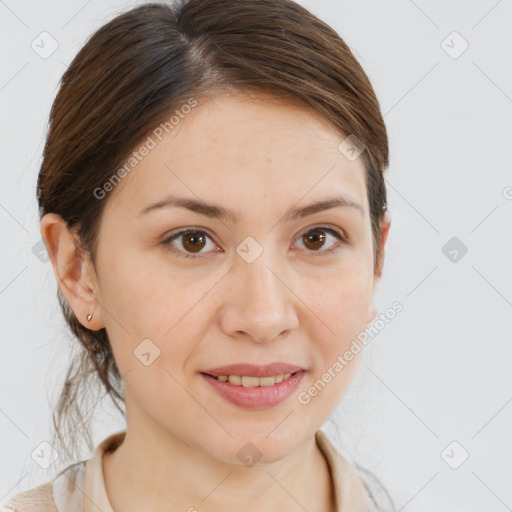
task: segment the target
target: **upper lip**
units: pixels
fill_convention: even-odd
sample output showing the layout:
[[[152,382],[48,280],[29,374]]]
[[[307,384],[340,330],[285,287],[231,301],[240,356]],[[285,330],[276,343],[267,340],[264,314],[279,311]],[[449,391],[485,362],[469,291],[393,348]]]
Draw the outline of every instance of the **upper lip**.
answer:
[[[294,373],[305,370],[301,367],[283,362],[276,362],[263,366],[259,366],[243,363],[223,366],[207,370],[202,372],[213,376],[226,375],[252,376],[255,377],[267,377],[281,374]]]

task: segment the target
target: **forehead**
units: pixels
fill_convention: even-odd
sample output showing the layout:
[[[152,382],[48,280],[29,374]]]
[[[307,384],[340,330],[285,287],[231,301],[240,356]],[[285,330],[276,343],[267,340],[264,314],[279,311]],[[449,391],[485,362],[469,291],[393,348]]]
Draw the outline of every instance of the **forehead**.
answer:
[[[220,203],[231,203],[237,211],[259,199],[285,206],[297,201],[304,196],[305,201],[341,192],[367,210],[365,170],[362,158],[351,162],[337,147],[345,137],[326,122],[320,115],[304,106],[266,95],[252,95],[227,93],[196,101],[197,105],[174,116],[175,110],[168,117],[174,122],[159,125],[135,151],[145,146],[150,147],[110,194],[116,196],[114,203],[131,210],[142,207],[170,193],[211,200]]]

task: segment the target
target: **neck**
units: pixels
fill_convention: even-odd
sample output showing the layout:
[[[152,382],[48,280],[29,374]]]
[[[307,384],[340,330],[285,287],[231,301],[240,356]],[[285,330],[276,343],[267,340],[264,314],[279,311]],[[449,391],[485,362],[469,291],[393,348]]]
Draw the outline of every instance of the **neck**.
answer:
[[[130,422],[129,416],[124,442],[114,451],[103,455],[103,468],[106,492],[113,509],[124,512],[143,509],[166,512],[175,510],[209,512],[218,511],[275,512],[312,510],[326,512],[334,512],[334,493],[327,463],[313,435],[285,457],[277,461],[249,467],[220,460],[161,429],[148,429],[148,425]]]

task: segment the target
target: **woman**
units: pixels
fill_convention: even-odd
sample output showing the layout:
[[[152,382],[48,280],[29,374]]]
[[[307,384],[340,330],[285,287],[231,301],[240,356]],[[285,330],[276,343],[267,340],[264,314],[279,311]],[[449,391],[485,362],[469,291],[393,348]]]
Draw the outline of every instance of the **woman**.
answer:
[[[382,270],[389,225],[383,172],[388,167],[388,142],[379,104],[366,74],[337,33],[292,0],[192,0],[173,3],[146,4],[126,12],[100,28],[86,43],[65,73],[50,115],[50,126],[38,181],[41,231],[59,286],[58,296],[65,318],[83,349],[68,374],[55,417],[56,431],[66,453],[63,426],[76,413],[90,377],[98,378],[121,411],[126,410],[126,429],[110,436],[97,445],[91,458],[69,465],[48,482],[11,498],[2,510],[116,511],[141,510],[345,511],[367,511],[372,492],[320,429],[342,398],[352,380],[361,350],[357,337],[377,315],[372,301]]]

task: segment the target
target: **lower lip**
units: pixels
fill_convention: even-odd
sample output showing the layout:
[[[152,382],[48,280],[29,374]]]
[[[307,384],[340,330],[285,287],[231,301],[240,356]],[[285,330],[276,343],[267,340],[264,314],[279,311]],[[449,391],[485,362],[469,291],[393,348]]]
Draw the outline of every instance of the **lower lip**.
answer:
[[[274,406],[282,402],[296,390],[305,373],[304,370],[296,373],[283,382],[268,386],[245,387],[231,384],[228,382],[222,382],[211,376],[206,374],[201,374],[204,379],[223,397],[230,402],[240,407],[252,409],[260,409]]]

